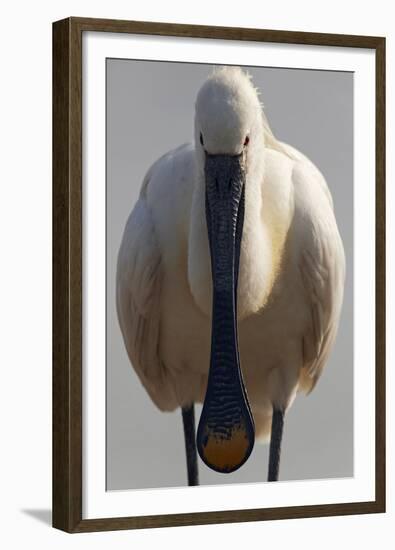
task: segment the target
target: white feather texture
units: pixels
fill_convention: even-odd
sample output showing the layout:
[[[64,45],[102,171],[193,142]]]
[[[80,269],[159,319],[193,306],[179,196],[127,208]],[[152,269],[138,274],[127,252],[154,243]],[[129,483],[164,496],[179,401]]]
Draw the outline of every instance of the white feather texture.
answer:
[[[198,92],[195,109],[195,145],[185,145],[166,154],[151,167],[144,181],[140,197],[127,223],[119,254],[117,276],[117,302],[119,321],[131,362],[155,404],[164,411],[204,399],[209,364],[211,320],[211,269],[205,213],[204,149],[211,154],[243,154],[246,170],[244,223],[240,256],[238,299],[239,342],[242,371],[254,417],[258,437],[266,440],[270,431],[272,405],[289,408],[298,389],[311,391],[325,366],[336,335],[342,303],[345,271],[344,251],[336,223],[331,196],[323,176],[307,158],[293,148],[276,140],[271,131],[251,79],[240,68],[225,68],[214,71]]]

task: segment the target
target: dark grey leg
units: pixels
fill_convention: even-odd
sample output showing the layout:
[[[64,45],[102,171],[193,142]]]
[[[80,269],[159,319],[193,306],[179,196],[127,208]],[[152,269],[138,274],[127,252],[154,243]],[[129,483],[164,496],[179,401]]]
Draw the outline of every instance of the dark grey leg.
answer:
[[[279,471],[281,448],[281,444],[283,432],[284,420],[284,411],[273,407],[272,427],[270,445],[269,458],[268,481],[278,481],[279,475]]]
[[[194,486],[199,485],[196,442],[195,425],[195,417],[194,404],[182,408],[182,413],[184,432],[188,478],[188,486]]]

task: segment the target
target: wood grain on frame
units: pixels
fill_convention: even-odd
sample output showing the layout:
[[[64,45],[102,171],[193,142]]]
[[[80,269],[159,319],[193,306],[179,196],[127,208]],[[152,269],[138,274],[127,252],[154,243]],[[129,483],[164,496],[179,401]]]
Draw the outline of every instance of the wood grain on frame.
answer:
[[[53,23],[53,526],[68,532],[79,532],[219,523],[385,512],[385,38],[379,37],[327,34],[236,28],[79,18],[70,18]],[[189,37],[375,49],[376,58],[376,497],[374,501],[353,503],[165,515],[92,519],[82,519],[82,83],[82,35],[84,31],[143,34],[179,37]]]
[[[53,525],[70,532],[80,523],[82,516],[82,320],[82,241],[81,118],[81,34],[69,19],[54,24],[53,43]]]

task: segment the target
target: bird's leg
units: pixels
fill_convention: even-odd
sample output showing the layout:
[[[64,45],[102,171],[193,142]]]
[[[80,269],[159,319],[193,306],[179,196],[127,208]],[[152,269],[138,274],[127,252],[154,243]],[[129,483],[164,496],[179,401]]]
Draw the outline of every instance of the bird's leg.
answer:
[[[283,433],[284,419],[285,414],[283,410],[273,407],[272,425],[270,445],[269,458],[268,481],[278,481],[282,438]]]
[[[199,485],[196,442],[195,427],[195,413],[193,402],[190,406],[182,407],[182,413],[184,433],[185,444],[187,464],[188,482],[189,487]]]

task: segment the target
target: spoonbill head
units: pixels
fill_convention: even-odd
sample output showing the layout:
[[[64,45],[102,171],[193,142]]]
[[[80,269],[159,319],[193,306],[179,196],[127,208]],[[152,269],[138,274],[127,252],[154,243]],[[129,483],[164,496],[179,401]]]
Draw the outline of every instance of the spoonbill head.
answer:
[[[263,130],[262,109],[257,92],[248,76],[240,68],[229,68],[217,69],[203,85],[198,93],[195,108],[195,144],[201,144],[202,148],[197,150],[201,168],[204,161],[202,150],[212,155],[239,155],[245,152],[245,147],[248,145],[256,148],[263,144],[264,135]],[[251,135],[255,139],[249,144]]]

